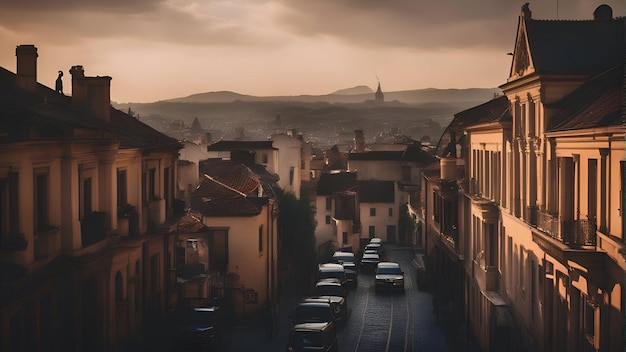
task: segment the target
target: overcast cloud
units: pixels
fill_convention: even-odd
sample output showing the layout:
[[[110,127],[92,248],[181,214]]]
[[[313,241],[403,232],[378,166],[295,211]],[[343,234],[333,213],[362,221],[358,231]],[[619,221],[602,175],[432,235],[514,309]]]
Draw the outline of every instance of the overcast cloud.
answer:
[[[505,82],[511,59],[504,54],[513,48],[518,18],[523,1],[497,0],[241,0],[234,1],[216,0],[0,0],[0,66],[15,72],[15,46],[22,44],[35,44],[39,49],[39,77],[53,76],[58,69],[76,64],[85,65],[87,75],[109,75],[113,77],[112,96],[117,101],[152,101],[207,91],[228,90],[257,95],[300,94],[321,94],[359,84],[375,85],[377,75],[388,91],[432,87],[493,87]],[[612,6],[615,16],[623,15],[624,1],[567,0],[530,3],[534,19],[591,19],[593,10],[603,2]],[[158,89],[158,79],[171,90]]]

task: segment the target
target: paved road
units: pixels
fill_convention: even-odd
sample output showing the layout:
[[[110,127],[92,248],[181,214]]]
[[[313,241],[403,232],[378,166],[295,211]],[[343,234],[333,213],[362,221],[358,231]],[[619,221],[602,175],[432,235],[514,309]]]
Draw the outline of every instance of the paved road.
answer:
[[[388,260],[399,262],[405,273],[405,293],[375,292],[373,274],[360,273],[358,286],[350,291],[348,298],[350,315],[346,323],[338,330],[339,351],[354,352],[393,352],[442,351],[477,351],[476,346],[458,345],[458,338],[452,336],[446,329],[446,312],[442,312],[438,321],[433,313],[431,292],[418,291],[416,283],[416,269],[412,262],[414,253],[411,249],[386,246]],[[279,312],[280,319],[277,334],[270,338],[265,322],[259,317],[251,319],[244,325],[237,327],[229,334],[226,344],[226,351],[284,351],[287,341],[289,321],[287,317],[298,296],[288,287],[281,297]]]

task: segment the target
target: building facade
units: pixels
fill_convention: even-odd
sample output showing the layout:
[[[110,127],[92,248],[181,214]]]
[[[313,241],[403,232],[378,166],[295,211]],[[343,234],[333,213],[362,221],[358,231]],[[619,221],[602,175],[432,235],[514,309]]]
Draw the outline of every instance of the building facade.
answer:
[[[444,287],[443,298],[450,301],[454,312],[471,328],[484,351],[618,351],[624,348],[624,282],[625,278],[623,197],[624,173],[624,138],[626,130],[623,124],[624,48],[624,18],[613,18],[611,9],[604,4],[595,10],[593,21],[535,20],[527,4],[522,7],[510,74],[502,88],[504,96],[457,115],[440,144],[441,173],[424,174],[425,199],[421,213],[426,222],[429,254],[433,256],[434,274],[452,283],[452,296],[449,287]]]

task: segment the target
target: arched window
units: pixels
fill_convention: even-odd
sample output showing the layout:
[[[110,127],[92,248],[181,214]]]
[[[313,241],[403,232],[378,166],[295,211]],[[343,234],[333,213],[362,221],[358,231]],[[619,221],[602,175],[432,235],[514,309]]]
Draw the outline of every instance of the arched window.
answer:
[[[115,276],[115,298],[116,302],[119,302],[123,300],[123,277],[121,272],[119,271],[118,270]]]

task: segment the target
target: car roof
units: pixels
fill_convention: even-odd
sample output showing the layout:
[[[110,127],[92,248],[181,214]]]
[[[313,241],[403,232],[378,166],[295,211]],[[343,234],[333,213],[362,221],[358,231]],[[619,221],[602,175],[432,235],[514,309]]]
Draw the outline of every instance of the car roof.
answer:
[[[328,327],[328,326],[333,323],[329,322],[308,322],[304,323],[300,323],[295,325],[290,329],[293,331],[302,331],[300,332],[309,331],[321,331]]]
[[[316,283],[316,286],[342,286],[340,281],[337,279],[322,279]]]
[[[333,257],[338,256],[354,256],[354,253],[350,252],[340,251],[336,251],[335,253],[334,251]]]
[[[374,253],[365,253],[363,256],[363,258],[380,258],[378,254]]]
[[[325,263],[319,265],[319,270],[343,270],[343,266],[341,264],[333,263]]]
[[[330,300],[327,298],[325,298],[317,296],[310,296],[308,297],[304,297],[299,300],[298,304],[330,304]]]
[[[369,243],[364,247],[366,248],[370,247],[371,248],[377,248],[381,247],[381,243],[373,242],[375,243]]]
[[[376,265],[379,267],[399,267],[401,266],[397,263],[393,262],[381,262]]]
[[[370,243],[381,243],[382,241],[382,239],[380,238],[374,237],[370,239]]]

